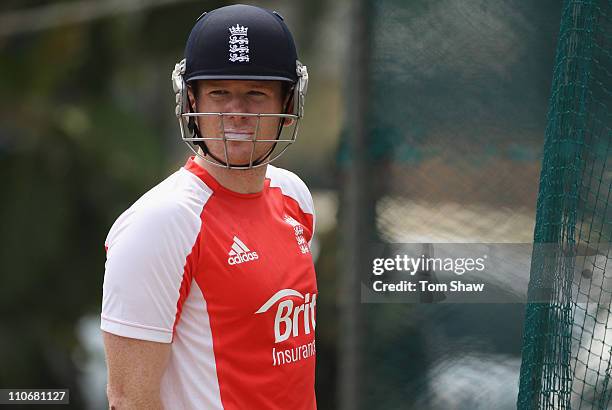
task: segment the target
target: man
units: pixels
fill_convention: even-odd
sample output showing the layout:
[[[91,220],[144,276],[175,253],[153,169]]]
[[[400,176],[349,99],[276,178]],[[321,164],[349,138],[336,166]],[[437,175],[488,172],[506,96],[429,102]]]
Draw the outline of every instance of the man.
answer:
[[[197,154],[188,160],[185,166],[148,192],[118,218],[106,239],[107,258],[101,319],[108,369],[108,396],[111,409],[316,409],[314,389],[316,279],[309,246],[314,230],[313,201],[304,183],[291,172],[268,165],[294,141],[308,81],[306,68],[299,63],[292,37],[280,14],[252,6],[234,5],[203,14],[197,21],[187,41],[184,60],[177,64],[172,75],[181,135]]]

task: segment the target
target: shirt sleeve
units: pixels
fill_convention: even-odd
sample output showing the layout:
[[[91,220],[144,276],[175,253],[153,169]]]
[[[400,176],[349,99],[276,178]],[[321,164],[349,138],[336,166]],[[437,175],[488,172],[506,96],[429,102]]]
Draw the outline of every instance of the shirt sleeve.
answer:
[[[316,220],[316,216],[314,204],[310,191],[308,191],[308,197],[309,205],[312,217],[311,230],[311,236],[309,241],[308,242],[309,247],[311,247],[312,243],[315,233]]]
[[[126,211],[112,227],[106,242],[107,256],[103,289],[103,297],[101,319],[101,330],[121,336],[151,341],[167,343],[171,342],[175,325],[179,318],[182,302],[187,296],[191,282],[191,261],[196,258],[198,237],[201,225],[199,216],[177,203],[166,202],[149,207]]]
[[[311,234],[308,243],[310,248],[315,234],[315,229],[316,219],[314,203],[311,193],[306,184],[295,174],[291,173],[292,181],[295,187],[294,191],[301,210],[304,214],[306,218],[304,222],[305,225],[309,230]]]
[[[301,213],[304,217],[299,220],[309,230],[311,234],[307,241],[310,247],[314,236],[315,228],[315,214],[314,205],[311,193],[305,183],[295,174],[287,170],[269,165],[267,176],[271,179],[270,186],[280,188],[283,194],[293,199],[298,204]]]

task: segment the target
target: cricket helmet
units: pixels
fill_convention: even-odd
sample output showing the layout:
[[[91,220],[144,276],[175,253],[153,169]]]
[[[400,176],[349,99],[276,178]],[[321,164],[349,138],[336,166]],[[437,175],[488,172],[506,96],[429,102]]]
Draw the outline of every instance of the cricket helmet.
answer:
[[[176,113],[182,138],[192,151],[210,163],[227,168],[248,169],[264,165],[280,157],[296,139],[299,122],[303,116],[303,106],[308,83],[307,68],[299,62],[293,38],[282,17],[276,12],[249,5],[231,5],[202,14],[197,20],[187,40],[184,59],[177,63],[172,73],[172,82],[176,98]],[[263,113],[197,112],[189,103],[187,87],[197,80],[264,80],[281,81],[287,84],[285,88],[291,95],[283,113]],[[274,138],[266,137],[259,139],[256,131],[251,139],[239,141],[252,145],[251,157],[248,163],[233,164],[225,144],[225,153],[223,159],[211,154],[206,145],[206,141],[229,141],[224,130],[224,118],[237,115],[256,118],[258,131],[261,118],[276,117],[279,121],[278,132]],[[219,120],[219,133],[215,135],[202,135],[195,119],[200,116],[216,116]],[[257,143],[273,143],[271,150],[257,158],[252,157]],[[203,154],[196,150],[199,145]],[[288,127],[283,127],[285,123],[291,123]],[[291,128],[284,132],[282,128]]]

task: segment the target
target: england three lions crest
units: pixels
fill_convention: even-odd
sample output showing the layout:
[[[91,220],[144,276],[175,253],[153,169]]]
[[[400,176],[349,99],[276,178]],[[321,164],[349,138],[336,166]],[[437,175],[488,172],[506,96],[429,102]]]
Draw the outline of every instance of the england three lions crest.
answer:
[[[241,26],[237,24],[236,26],[231,26],[229,29],[230,34],[229,39],[229,62],[249,62],[249,46],[248,48],[249,40],[247,35],[248,27]]]

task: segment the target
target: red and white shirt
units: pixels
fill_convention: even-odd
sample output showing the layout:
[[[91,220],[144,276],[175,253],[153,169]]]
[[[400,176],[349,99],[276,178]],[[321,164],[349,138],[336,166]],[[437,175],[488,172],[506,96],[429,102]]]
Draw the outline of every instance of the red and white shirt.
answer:
[[[303,182],[294,173],[268,165],[264,190],[255,194],[241,194],[225,189],[190,157],[186,165],[145,194],[116,220],[106,239],[107,256],[100,329],[120,336],[172,344],[171,358],[162,380],[161,397],[166,409],[316,409],[314,386],[315,358],[315,312],[317,289],[315,273],[309,246],[314,230],[314,213],[311,195]]]

